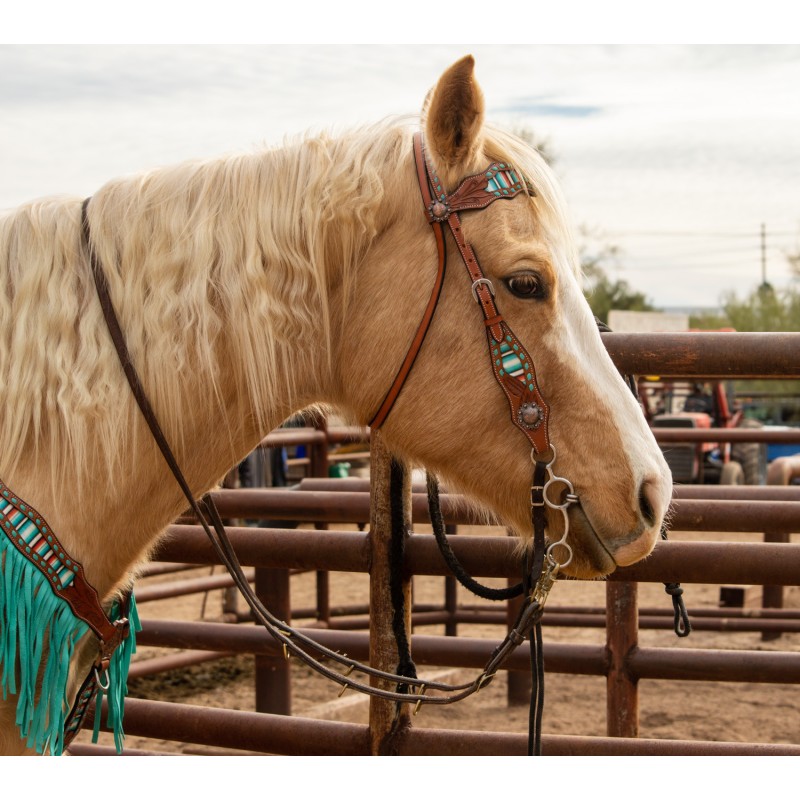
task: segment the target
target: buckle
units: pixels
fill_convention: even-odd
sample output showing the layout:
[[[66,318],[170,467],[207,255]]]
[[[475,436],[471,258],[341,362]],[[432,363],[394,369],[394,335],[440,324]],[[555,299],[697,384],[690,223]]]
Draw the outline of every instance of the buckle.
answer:
[[[530,488],[531,496],[531,507],[537,508],[546,506],[545,497],[545,487],[532,485]]]

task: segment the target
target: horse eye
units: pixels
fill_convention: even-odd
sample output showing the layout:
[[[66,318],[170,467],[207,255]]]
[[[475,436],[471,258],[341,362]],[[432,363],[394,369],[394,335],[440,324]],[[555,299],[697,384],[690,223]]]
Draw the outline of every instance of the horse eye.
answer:
[[[540,298],[544,296],[544,289],[540,278],[536,274],[530,273],[522,273],[505,279],[506,285],[511,293],[518,297],[525,299]]]

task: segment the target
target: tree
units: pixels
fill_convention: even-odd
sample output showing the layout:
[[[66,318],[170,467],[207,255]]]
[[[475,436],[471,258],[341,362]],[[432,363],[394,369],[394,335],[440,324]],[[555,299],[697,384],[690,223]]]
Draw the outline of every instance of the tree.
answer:
[[[795,289],[775,290],[770,284],[764,283],[740,300],[735,292],[729,292],[722,297],[722,316],[691,317],[690,323],[693,327],[709,330],[730,327],[739,332],[765,332],[800,331],[800,290]],[[800,404],[797,400],[800,390],[800,381],[756,380],[752,381],[738,381],[734,383],[736,395],[742,398],[753,392],[759,398],[753,410],[747,413],[771,424],[785,424],[800,418]]]
[[[620,310],[649,311],[656,310],[645,294],[634,290],[626,280],[610,280],[603,264],[619,255],[619,249],[615,246],[606,245],[598,252],[589,256],[584,246],[580,250],[581,265],[585,278],[584,293],[595,316],[603,322],[607,324],[609,312],[613,309]]]
[[[733,290],[723,295],[722,302],[723,316],[692,318],[692,326],[709,329],[724,327],[731,327],[740,332],[800,331],[800,290],[794,289],[776,290],[769,284],[763,284],[741,300]]]

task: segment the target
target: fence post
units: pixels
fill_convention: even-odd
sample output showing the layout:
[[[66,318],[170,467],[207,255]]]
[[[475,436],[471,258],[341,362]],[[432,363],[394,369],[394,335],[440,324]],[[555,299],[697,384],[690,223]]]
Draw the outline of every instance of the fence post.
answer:
[[[386,447],[379,431],[373,431],[371,437],[370,502],[370,543],[371,551],[370,584],[370,666],[392,673],[397,668],[398,654],[392,627],[393,609],[390,594],[391,507],[390,498],[390,480],[392,456]],[[393,735],[410,724],[409,704],[402,704],[398,709],[396,703],[380,698],[370,697],[369,722],[372,755],[389,754]],[[405,621],[406,632],[410,640],[411,596],[411,582],[406,577],[403,582],[406,614]],[[410,476],[406,475],[403,490],[404,515],[408,522],[405,529],[410,529],[411,503]],[[393,691],[396,687],[396,683],[373,679],[372,684]]]
[[[452,576],[446,576],[444,580],[444,609],[448,614],[445,626],[445,636],[457,636],[458,630],[458,583],[456,578]],[[457,534],[457,525],[451,524],[445,524],[445,532],[448,537],[453,536]]]
[[[607,736],[637,738],[639,733],[638,681],[631,676],[627,668],[628,657],[638,646],[638,621],[637,582],[608,581],[606,585],[606,614],[608,665],[607,686]]]
[[[270,656],[255,655],[255,701],[256,711],[265,713],[291,715],[291,663],[281,655]],[[258,598],[275,616],[289,624],[291,623],[290,593],[290,573],[288,569],[278,569],[256,568],[255,573],[255,591]]]
[[[329,478],[329,461],[328,457],[329,443],[327,436],[327,420],[324,416],[315,419],[314,426],[318,431],[322,431],[326,437],[324,442],[316,442],[311,445],[311,473],[313,478]],[[327,571],[317,570],[316,575],[316,594],[317,620],[327,626],[330,622],[330,577]],[[317,530],[327,530],[329,527],[328,523],[318,522],[313,525]]]

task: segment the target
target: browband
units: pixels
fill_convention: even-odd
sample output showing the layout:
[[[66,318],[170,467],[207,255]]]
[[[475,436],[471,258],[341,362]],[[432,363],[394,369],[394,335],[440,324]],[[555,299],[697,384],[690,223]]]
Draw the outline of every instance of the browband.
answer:
[[[370,422],[370,428],[377,429],[384,423],[403,387],[423,343],[440,298],[446,267],[446,246],[443,226],[447,222],[472,283],[472,292],[483,313],[493,373],[509,401],[512,422],[525,434],[537,454],[550,452],[548,429],[549,408],[539,391],[532,359],[497,309],[492,283],[486,277],[471,246],[464,237],[458,212],[483,209],[498,199],[511,199],[521,192],[532,193],[526,182],[509,164],[494,162],[482,172],[465,178],[451,195],[447,195],[437,174],[425,156],[422,134],[414,133],[414,155],[419,185],[427,219],[433,227],[438,249],[438,267],[435,282],[422,319],[400,368],[380,407]]]

